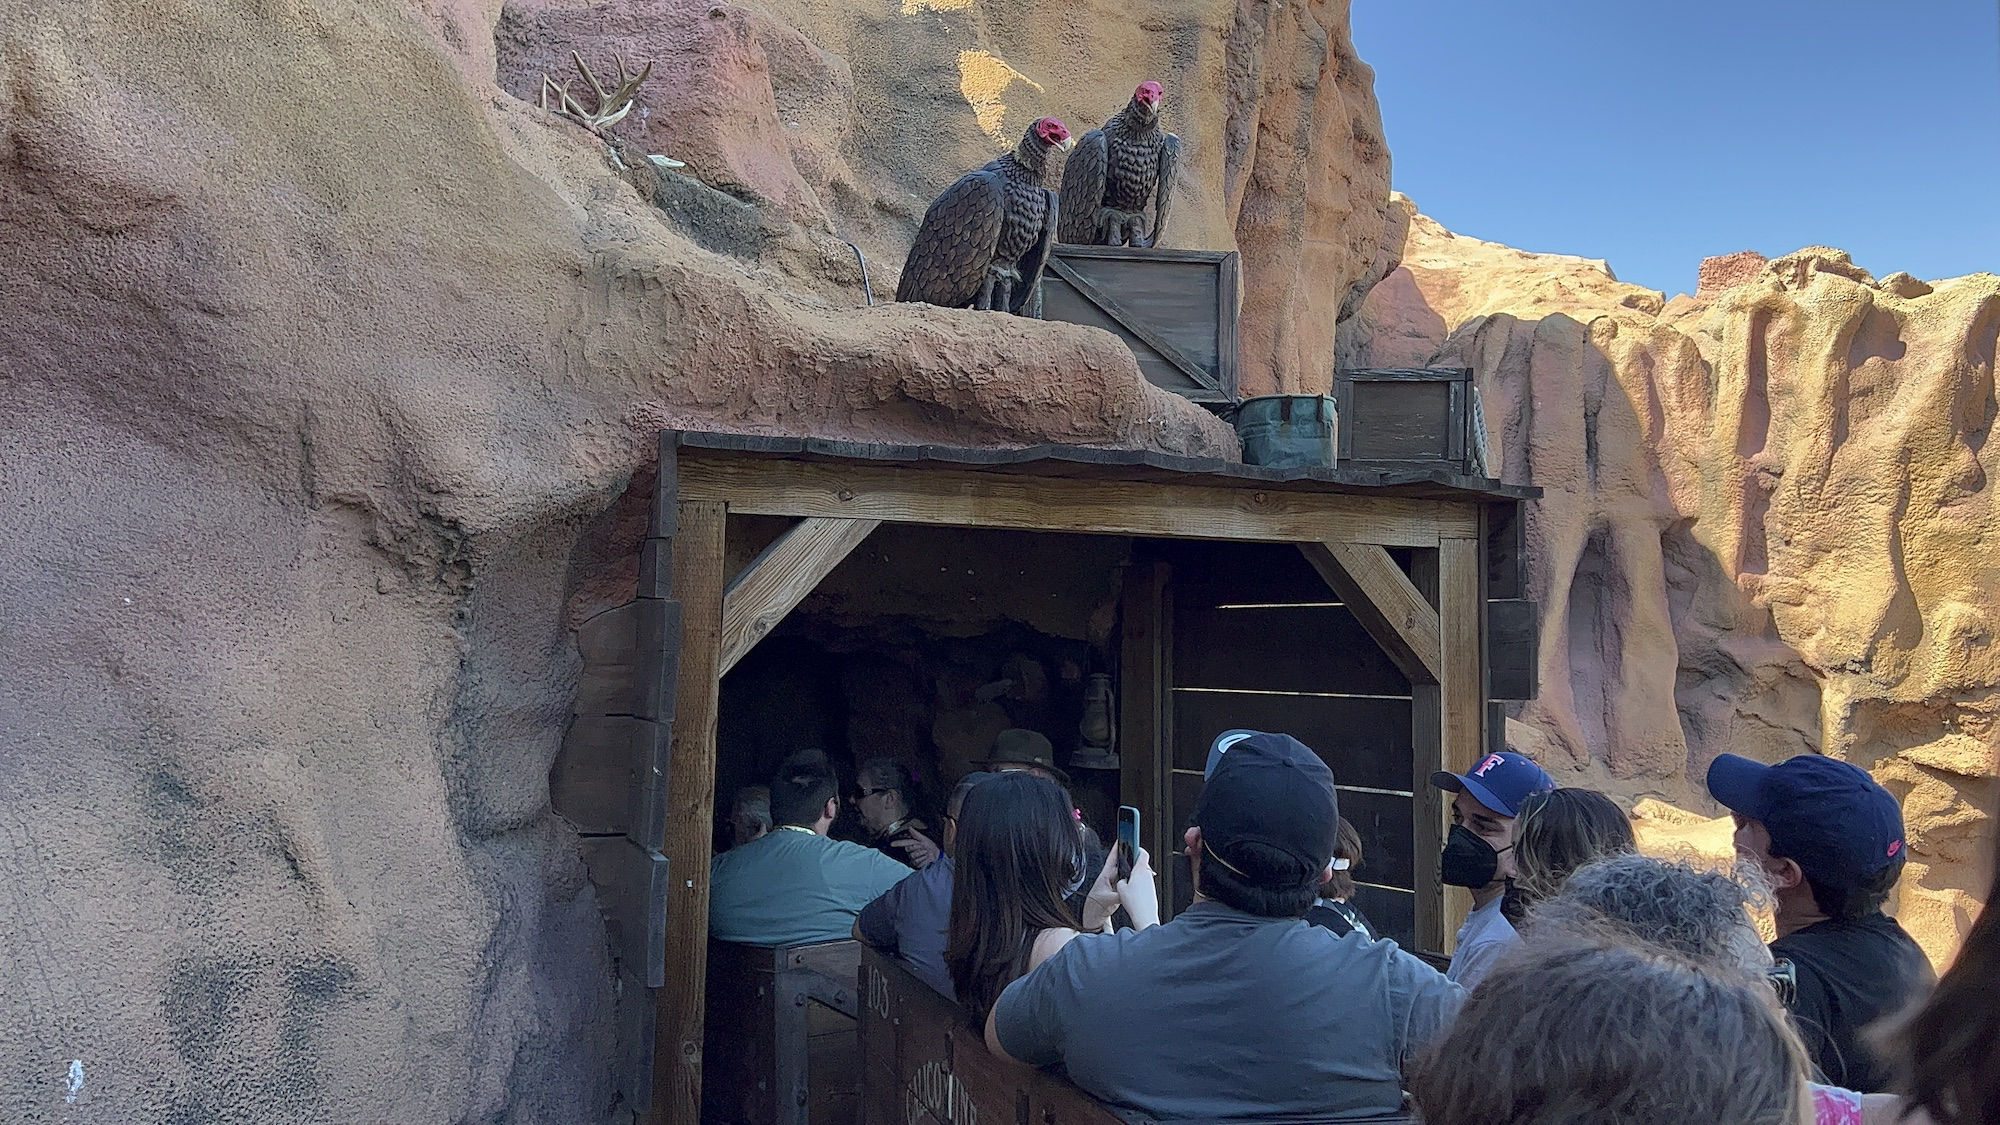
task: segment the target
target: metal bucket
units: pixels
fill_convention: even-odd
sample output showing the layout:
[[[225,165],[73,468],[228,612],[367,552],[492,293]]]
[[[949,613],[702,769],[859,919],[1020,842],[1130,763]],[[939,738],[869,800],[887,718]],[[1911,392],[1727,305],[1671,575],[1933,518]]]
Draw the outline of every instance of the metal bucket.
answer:
[[[1337,408],[1333,397],[1306,395],[1274,395],[1249,398],[1238,407],[1234,424],[1242,445],[1245,464],[1278,468],[1334,467],[1336,460]]]

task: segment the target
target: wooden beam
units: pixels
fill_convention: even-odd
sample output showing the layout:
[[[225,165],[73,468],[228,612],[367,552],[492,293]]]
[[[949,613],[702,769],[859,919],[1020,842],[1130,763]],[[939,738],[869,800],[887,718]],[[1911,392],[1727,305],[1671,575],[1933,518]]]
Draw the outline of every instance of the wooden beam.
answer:
[[[1415,784],[1421,801],[1418,833],[1419,919],[1430,911],[1444,952],[1451,952],[1455,932],[1470,910],[1470,896],[1459,890],[1446,891],[1437,881],[1436,853],[1450,824],[1447,796],[1429,785],[1430,770],[1467,771],[1486,751],[1488,714],[1483,630],[1485,621],[1484,544],[1479,538],[1445,538],[1431,558],[1434,575],[1422,574],[1435,590],[1440,622],[1441,677],[1437,685],[1416,690],[1419,731]],[[1425,878],[1430,879],[1427,904]],[[1424,723],[1431,731],[1425,741]]]
[[[1442,663],[1441,738],[1446,769],[1462,773],[1472,768],[1487,751],[1488,690],[1486,681],[1484,543],[1481,537],[1443,539],[1440,543],[1439,607]],[[1469,895],[1453,895],[1446,907],[1445,923],[1454,933],[1470,910]]]
[[[1444,689],[1442,724],[1446,768],[1461,772],[1472,767],[1485,752],[1486,693],[1484,632],[1486,602],[1482,577],[1483,543],[1475,538],[1441,540],[1439,551],[1439,609],[1442,668],[1441,685]]]
[[[1299,544],[1305,557],[1412,683],[1437,683],[1440,678],[1440,642],[1438,614],[1385,549],[1371,544],[1330,542]]]
[[[1444,768],[1448,757],[1444,748],[1443,687],[1435,683],[1412,683],[1412,757],[1413,829],[1412,850],[1414,890],[1415,939],[1421,951],[1448,954],[1454,951],[1456,926],[1448,924],[1447,892],[1439,879],[1442,844],[1449,825],[1449,806],[1444,794],[1431,784],[1432,774]],[[1437,549],[1420,549],[1413,552],[1411,574],[1413,585],[1435,606],[1438,598],[1440,561]]]
[[[719,674],[725,674],[784,619],[836,566],[880,524],[880,520],[816,517],[803,520],[763,551],[728,587],[723,601]]]
[[[1540,606],[1534,601],[1522,599],[1488,599],[1487,604],[1487,637],[1489,696],[1494,700],[1533,700],[1538,694]]]
[[[664,948],[669,951],[664,985],[659,992],[651,1120],[656,1123],[699,1121],[708,933],[708,881],[713,823],[720,642],[724,594],[725,504],[708,501],[679,502],[673,546],[672,591],[683,608],[679,675],[673,724],[666,827],[660,849],[670,862]]]
[[[1125,571],[1121,599],[1118,726],[1121,803],[1140,809],[1143,815],[1142,844],[1152,856],[1164,918],[1170,918],[1176,898],[1174,888],[1176,869],[1170,837],[1174,830],[1172,794],[1171,615],[1167,603],[1170,566],[1161,562],[1135,563]]]
[[[695,457],[685,448],[679,465],[681,494],[688,499],[727,503],[732,514],[869,519],[904,523],[1198,539],[1309,542],[1333,541],[1433,548],[1441,536],[1476,536],[1479,516],[1470,505],[1420,499],[1207,484],[1198,481],[1108,481],[962,469],[930,464],[919,466],[835,464],[736,457]]]

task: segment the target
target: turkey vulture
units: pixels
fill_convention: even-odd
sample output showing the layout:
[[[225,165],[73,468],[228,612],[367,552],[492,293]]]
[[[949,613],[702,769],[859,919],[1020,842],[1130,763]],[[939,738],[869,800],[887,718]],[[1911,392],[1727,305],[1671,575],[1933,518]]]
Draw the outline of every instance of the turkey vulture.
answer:
[[[1034,295],[1055,238],[1058,210],[1056,194],[1044,185],[1048,152],[1074,146],[1067,127],[1057,118],[1045,117],[1032,124],[1015,150],[960,178],[929,206],[905,262],[897,288],[896,300],[924,302],[938,306],[1023,313]]]
[[[1165,232],[1176,165],[1181,150],[1178,136],[1160,131],[1158,113],[1164,90],[1158,82],[1148,80],[1137,87],[1129,104],[1102,127],[1085,134],[1065,164],[1061,188],[1062,208],[1059,240],[1068,244],[1156,246]],[[1149,226],[1145,211],[1150,198],[1154,214]]]

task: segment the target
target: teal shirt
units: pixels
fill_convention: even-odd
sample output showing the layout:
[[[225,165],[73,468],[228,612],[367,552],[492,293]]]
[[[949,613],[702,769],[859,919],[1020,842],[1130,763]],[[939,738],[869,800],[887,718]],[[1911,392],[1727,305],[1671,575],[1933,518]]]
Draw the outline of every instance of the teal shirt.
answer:
[[[711,865],[709,919],[711,937],[725,941],[769,946],[848,939],[859,910],[912,873],[910,868],[871,848],[824,837],[810,831],[779,828],[762,837],[716,856]]]

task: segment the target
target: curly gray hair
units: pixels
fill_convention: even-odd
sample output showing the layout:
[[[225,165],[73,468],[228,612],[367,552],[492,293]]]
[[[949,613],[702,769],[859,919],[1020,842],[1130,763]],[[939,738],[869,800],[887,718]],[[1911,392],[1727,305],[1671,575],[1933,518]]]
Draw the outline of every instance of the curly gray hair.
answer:
[[[1750,911],[1763,903],[1763,889],[1741,877],[1695,866],[1690,862],[1628,854],[1605,858],[1576,869],[1556,895],[1536,906],[1527,924],[1532,931],[1593,932],[1611,924],[1650,944],[1672,950],[1699,963],[1760,973],[1771,964],[1771,955],[1756,930]]]
[[[1767,991],[1747,977],[1659,947],[1621,941],[1616,934],[1558,934],[1517,947],[1506,970],[1490,975],[1471,993],[1453,1025],[1419,1060],[1409,1088],[1425,1125],[1602,1125],[1607,1122],[1701,1121],[1748,1125],[1792,1125],[1812,1118],[1807,1084],[1810,1068],[1804,1047]]]

